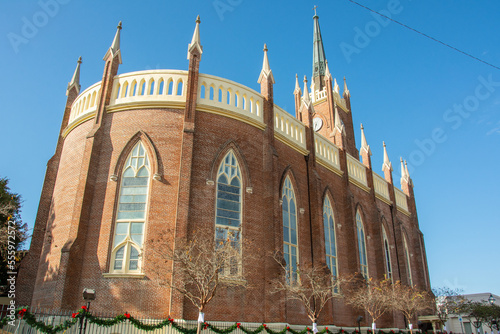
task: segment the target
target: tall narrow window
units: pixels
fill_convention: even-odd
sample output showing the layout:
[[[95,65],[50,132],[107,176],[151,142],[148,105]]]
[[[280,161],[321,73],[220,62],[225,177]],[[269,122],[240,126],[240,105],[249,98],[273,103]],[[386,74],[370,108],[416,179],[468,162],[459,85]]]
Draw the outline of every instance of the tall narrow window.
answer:
[[[297,239],[297,226],[296,201],[294,191],[289,176],[285,180],[282,192],[282,211],[283,223],[284,251],[284,255],[286,263],[287,273],[287,281],[293,281],[297,279],[298,246]]]
[[[360,269],[362,276],[366,279],[368,279],[368,270],[367,257],[366,246],[365,233],[363,224],[361,216],[359,211],[357,211],[356,216],[357,231],[358,249],[359,255]]]
[[[241,199],[242,179],[239,165],[233,151],[229,151],[223,160],[219,168],[217,176],[216,216],[215,229],[215,234],[216,244],[220,244],[229,241],[235,248],[240,248],[241,234],[241,223],[242,219],[241,214]],[[228,266],[224,266],[223,274],[228,275],[232,275],[241,274],[241,264],[237,259],[233,259]]]
[[[150,174],[148,156],[141,142],[138,142],[128,157],[123,169],[121,181],[120,192],[114,236],[111,267],[111,272],[118,273],[137,273],[141,272],[141,257],[143,245],[147,198]]]
[[[411,269],[410,256],[408,248],[407,240],[405,235],[403,235],[403,237],[405,256],[406,266],[408,278],[408,284],[411,286],[413,286],[412,274]]]
[[[385,264],[387,279],[390,279],[392,282],[392,270],[390,252],[389,243],[385,228],[386,227],[382,226],[383,242],[383,248],[384,254]]]
[[[337,276],[337,262],[336,245],[335,226],[333,216],[333,212],[330,200],[327,195],[324,200],[323,211],[323,215],[324,229],[325,239],[326,261],[328,266],[334,278],[338,277]]]

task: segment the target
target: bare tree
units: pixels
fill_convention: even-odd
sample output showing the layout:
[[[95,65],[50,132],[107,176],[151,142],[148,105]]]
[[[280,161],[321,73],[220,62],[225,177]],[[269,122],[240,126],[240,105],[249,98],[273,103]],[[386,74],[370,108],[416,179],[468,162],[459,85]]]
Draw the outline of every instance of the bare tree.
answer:
[[[370,278],[365,280],[361,275],[357,274],[348,280],[342,285],[342,289],[346,297],[345,299],[346,303],[358,309],[362,309],[368,313],[372,319],[372,330],[376,330],[376,322],[387,310],[391,309],[392,305],[391,296],[392,298],[392,290],[391,281],[387,279],[378,279]]]
[[[411,333],[413,333],[412,319],[415,319],[416,315],[421,312],[435,308],[434,307],[434,301],[427,291],[423,291],[413,286],[403,285],[399,281],[392,285],[392,296],[393,308],[402,312],[406,319]]]
[[[298,264],[297,274],[291,273],[290,268],[286,263],[280,251],[273,254],[274,260],[279,264],[282,270],[280,276],[272,282],[276,292],[284,292],[286,300],[299,300],[303,305],[309,318],[313,324],[313,331],[317,331],[317,319],[328,302],[333,299],[342,297],[339,291],[340,280],[332,275],[327,266],[309,266]]]
[[[198,328],[198,334],[201,330],[201,325],[204,321],[204,310],[207,305],[214,297],[221,286],[246,287],[247,283],[242,275],[241,264],[242,266],[240,243],[229,240],[215,242],[212,238],[201,237],[201,234],[195,233],[191,240],[187,240],[179,238],[174,242],[173,238],[169,238],[170,233],[164,233],[149,241],[154,256],[156,265],[150,271],[160,284],[177,291],[189,300],[199,309]]]
[[[445,326],[449,314],[456,314],[460,313],[461,308],[466,304],[466,299],[461,295],[462,291],[458,289],[453,289],[446,287],[440,287],[435,289],[434,287],[433,292],[435,296],[436,314],[440,320],[441,326]]]

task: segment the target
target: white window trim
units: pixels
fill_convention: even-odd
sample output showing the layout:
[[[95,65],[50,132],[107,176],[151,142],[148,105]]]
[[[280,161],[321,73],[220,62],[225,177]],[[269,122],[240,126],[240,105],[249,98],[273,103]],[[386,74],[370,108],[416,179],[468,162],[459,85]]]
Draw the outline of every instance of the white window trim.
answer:
[[[290,199],[295,205],[295,213],[296,235],[296,244],[291,243],[291,229],[289,225],[289,238],[290,242],[285,242],[284,235],[284,222],[282,216],[282,223],[283,239],[282,237],[283,242],[283,246],[288,244],[289,250],[288,259],[288,263],[290,267],[290,271],[289,275],[292,274],[292,248],[294,248],[296,252],[296,263],[295,263],[297,270],[296,274],[297,280],[301,280],[298,274],[299,256],[299,235],[298,230],[299,232],[298,226],[299,224],[298,219],[297,208],[297,204],[295,192],[293,185],[289,176],[287,176],[283,184],[282,194],[281,199],[284,203],[286,195],[285,191],[287,180],[290,184],[290,188],[294,196]],[[290,217],[290,206],[288,202],[288,214]],[[286,255],[283,248],[283,255],[286,256]],[[290,218],[289,223],[290,225]]]
[[[240,255],[238,261],[238,271],[237,276],[241,276],[243,271],[242,254],[242,239],[243,205],[243,180],[241,168],[235,152],[231,149],[225,154],[218,167],[215,182],[216,195],[215,198],[215,223],[214,240],[216,241],[217,231],[216,233],[217,228],[227,229],[228,235],[232,231],[239,232],[239,247]],[[236,176],[240,182],[239,196],[240,196],[239,210],[240,216],[239,223],[239,227],[228,226],[221,224],[217,224],[217,209],[218,211],[217,202],[219,195],[218,185],[219,177],[223,174],[227,176],[224,170],[220,173],[219,171],[222,165],[225,164],[226,157],[231,154],[235,158],[236,166],[239,172],[239,176]],[[221,276],[230,280],[232,275],[230,271],[232,266],[230,265],[224,267]]]
[[[388,277],[386,278],[390,278],[392,283],[393,281],[394,283],[394,278],[392,260],[390,252],[390,245],[384,225],[382,225],[383,243],[383,254],[386,272]],[[389,267],[390,265],[390,269],[389,271]]]
[[[366,234],[363,221],[360,213],[358,209],[356,215],[356,235],[358,246],[358,256],[360,267],[361,274],[365,279],[369,279],[369,273],[368,260],[367,251]],[[360,244],[359,232],[360,228],[359,225],[361,225],[361,229],[362,233],[364,249],[364,257],[366,260],[366,264],[362,264],[362,248]]]
[[[122,168],[117,200],[119,205],[123,184],[123,175],[129,167],[133,169],[136,176],[141,168],[146,168],[148,172],[148,179],[144,213],[144,219],[115,219],[113,232],[112,243],[115,243],[117,223],[129,223],[129,226],[127,234],[124,240],[112,248],[109,264],[109,272],[102,275],[105,277],[114,277],[141,278],[145,277],[143,270],[143,252],[144,246],[140,246],[131,239],[131,227],[132,223],[137,222],[143,223],[142,239],[144,244],[146,230],[146,226],[149,209],[149,197],[151,178],[151,170],[149,164],[149,157],[145,145],[139,140],[133,147],[126,158],[126,163],[130,159],[135,149],[138,145],[141,145],[144,151],[144,159],[148,161],[148,164],[143,164],[136,169],[136,166],[128,165],[124,165]],[[131,246],[137,248],[139,254],[138,257],[138,270],[129,270]],[[122,267],[122,269],[114,269],[115,260],[117,251],[123,246],[125,246],[124,257]],[[117,205],[115,214],[118,216],[118,205]]]

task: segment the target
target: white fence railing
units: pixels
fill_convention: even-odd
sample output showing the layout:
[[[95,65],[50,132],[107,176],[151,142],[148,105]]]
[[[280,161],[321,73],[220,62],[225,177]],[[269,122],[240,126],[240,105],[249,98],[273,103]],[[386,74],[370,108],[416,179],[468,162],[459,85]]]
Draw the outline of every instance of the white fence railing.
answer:
[[[74,121],[82,118],[90,114],[95,112],[97,108],[97,99],[99,98],[101,87],[101,82],[98,82],[88,88],[81,93],[75,100],[72,105],[69,119],[68,124],[70,124]]]
[[[274,119],[275,133],[280,134],[283,140],[305,151],[307,150],[306,146],[305,135],[305,125],[287,112],[279,107],[275,105],[274,108]]]
[[[347,167],[348,171],[349,179],[355,183],[357,183],[367,188],[368,188],[367,181],[366,171],[366,167],[363,164],[353,157],[351,155],[347,154]]]
[[[171,70],[152,70],[148,71],[133,72],[119,75],[114,78],[113,89],[110,102],[111,107],[123,104],[143,102],[166,101],[181,102],[185,102],[187,79],[187,71]]]
[[[372,171],[374,187],[376,195],[377,195],[382,198],[389,202],[390,202],[389,188],[389,184],[386,180],[376,173]]]
[[[394,188],[395,194],[396,206],[399,208],[403,209],[404,211],[409,212],[408,207],[406,194],[404,194],[404,192],[397,188]]]
[[[339,154],[339,149],[330,141],[318,133],[315,133],[314,139],[315,149],[316,158],[328,166],[333,168],[338,171],[341,171],[340,167]]]
[[[263,114],[262,110],[263,104],[263,98],[259,93],[247,87],[232,81],[218,77],[204,74],[200,74],[199,77],[197,105],[204,105],[218,108],[235,113],[242,116],[247,117],[262,123],[263,121]]]

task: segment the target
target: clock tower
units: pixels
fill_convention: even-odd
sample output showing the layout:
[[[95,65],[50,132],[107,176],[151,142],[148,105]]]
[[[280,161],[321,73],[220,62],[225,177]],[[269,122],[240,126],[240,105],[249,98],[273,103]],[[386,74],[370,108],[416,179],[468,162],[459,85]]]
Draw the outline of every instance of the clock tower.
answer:
[[[315,13],[313,20],[313,64],[311,82],[311,93],[307,92],[309,99],[312,103],[312,124],[313,130],[325,137],[340,147],[344,149],[353,156],[358,157],[359,153],[356,147],[351,112],[350,95],[345,78],[342,94],[336,79],[331,75],[325,54],[319,22],[319,16]],[[301,107],[301,103],[304,98],[297,81],[294,93],[296,106],[296,117],[303,122],[307,124],[308,115],[301,115],[306,111]]]

